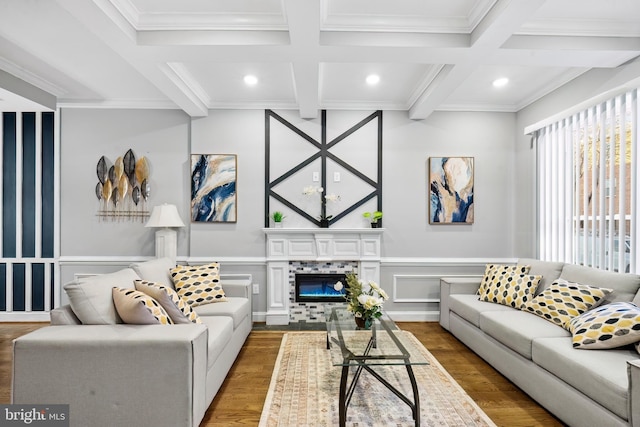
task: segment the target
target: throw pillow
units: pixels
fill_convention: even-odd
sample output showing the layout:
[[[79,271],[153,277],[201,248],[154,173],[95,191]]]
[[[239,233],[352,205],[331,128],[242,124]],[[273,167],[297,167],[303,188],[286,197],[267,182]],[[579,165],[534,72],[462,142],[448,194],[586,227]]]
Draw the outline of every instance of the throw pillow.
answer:
[[[538,275],[532,275],[513,273],[501,275],[499,278],[490,282],[485,288],[483,294],[480,295],[480,300],[510,306],[517,309],[521,309],[534,295],[542,276]]]
[[[491,264],[487,264],[485,268],[485,272],[476,295],[483,295],[486,291],[487,287],[496,282],[501,280],[504,276],[516,273],[521,274],[528,274],[530,267],[529,265],[509,265]]]
[[[610,349],[634,343],[640,341],[640,309],[635,304],[628,302],[615,302],[594,309],[570,320],[570,330],[573,335],[573,347],[584,349]]]
[[[223,288],[220,284],[218,262],[200,266],[178,266],[171,270],[171,275],[174,285],[179,296],[192,306],[197,306],[214,302],[227,301]]]
[[[114,304],[118,313],[124,322],[130,324],[161,324],[166,325],[173,324],[171,319],[161,305],[152,298],[144,293],[133,289],[127,289],[115,287],[112,290]]]
[[[164,285],[148,281],[140,280],[135,280],[135,289],[148,295],[158,302],[165,310],[175,324],[202,323],[202,321],[196,312],[192,310],[190,305],[180,298],[174,290]]]
[[[127,268],[116,272],[85,277],[73,281],[65,285],[64,287],[70,302],[71,307],[74,313],[83,324],[113,324],[122,323],[122,319],[118,315],[113,302],[112,287],[130,288],[134,288],[134,280],[141,278],[132,270]]]
[[[599,288],[566,281],[562,279],[557,279],[545,290],[524,305],[523,310],[527,310],[545,319],[566,329],[569,329],[569,321],[573,318],[600,304],[608,294],[612,292],[612,289]]]

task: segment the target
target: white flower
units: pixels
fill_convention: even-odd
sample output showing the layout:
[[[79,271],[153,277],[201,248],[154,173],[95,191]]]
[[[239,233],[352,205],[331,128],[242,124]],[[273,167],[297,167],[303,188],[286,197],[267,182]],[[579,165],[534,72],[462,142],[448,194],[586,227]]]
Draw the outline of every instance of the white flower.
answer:
[[[338,291],[338,292],[342,290],[344,287],[341,281],[339,281],[335,283],[333,287],[334,287],[334,290]]]
[[[329,194],[325,196],[325,200],[328,202],[336,202],[342,199],[341,198],[339,195],[333,194]]]
[[[362,294],[357,297],[359,303],[366,309],[364,310],[369,310],[375,307],[383,305],[382,304],[382,299],[371,296],[371,295]]]
[[[303,195],[308,195],[306,196],[312,195],[317,193],[321,193],[324,191],[323,187],[318,187],[311,185],[303,188]]]
[[[373,289],[377,291],[381,290],[380,289],[380,287],[375,281],[371,280],[369,282],[369,286]]]
[[[382,289],[378,289],[378,293],[383,300],[387,300],[389,298],[387,293]]]

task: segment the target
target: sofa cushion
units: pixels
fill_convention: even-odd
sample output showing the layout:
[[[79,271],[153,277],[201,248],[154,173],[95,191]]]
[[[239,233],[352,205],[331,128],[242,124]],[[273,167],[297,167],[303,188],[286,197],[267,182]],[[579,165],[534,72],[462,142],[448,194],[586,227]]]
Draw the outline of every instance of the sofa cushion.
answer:
[[[251,307],[248,298],[232,297],[227,297],[227,301],[214,304],[201,305],[194,308],[195,312],[202,317],[215,316],[227,316],[232,318],[234,331],[245,318],[251,314]]]
[[[609,349],[627,345],[640,341],[640,308],[630,302],[616,302],[598,307],[572,319],[569,324],[573,337],[573,347],[583,349]]]
[[[564,267],[560,278],[564,279],[571,282],[575,282],[591,286],[610,288],[614,291],[607,296],[602,304],[620,301],[632,301],[640,288],[640,276],[635,274],[610,272],[580,265],[566,264]]]
[[[567,328],[570,320],[575,317],[602,303],[607,294],[611,292],[611,289],[599,288],[566,281],[562,279],[558,279],[548,287],[549,288],[538,295],[524,305],[523,309],[535,314],[557,325]]]
[[[449,297],[449,310],[455,313],[478,328],[480,326],[479,319],[480,314],[487,311],[497,311],[501,312],[515,310],[510,307],[488,302],[480,301],[478,296],[474,294],[451,294]]]
[[[128,288],[134,289],[134,281],[141,278],[132,269],[128,268],[112,273],[86,277],[72,281],[63,287],[68,296],[70,304],[75,314],[83,324],[110,324],[123,323],[115,308],[113,301],[112,291],[113,287]]]
[[[132,289],[128,289],[114,287],[112,291],[115,308],[124,322],[128,324],[136,324],[140,325],[153,324],[171,325],[173,322],[161,305],[151,297],[143,292]]]
[[[179,297],[175,290],[166,286],[157,283],[144,280],[135,280],[135,286],[136,290],[140,291],[150,296],[160,304],[171,318],[174,324],[191,323],[202,323],[197,313],[192,310],[191,306]]]
[[[508,312],[485,312],[480,314],[480,327],[483,332],[495,339],[527,359],[531,359],[532,349],[532,344],[535,339],[543,337],[567,337],[571,334],[564,329],[530,313],[513,309]]]
[[[627,362],[638,358],[638,354],[631,347],[622,349],[582,351],[572,348],[572,338],[542,338],[534,340],[533,344],[532,359],[538,365],[556,376],[622,418],[627,420],[627,391],[628,387],[627,368]]]
[[[519,309],[528,301],[533,298],[536,289],[542,277],[543,276],[539,276],[515,273],[500,275],[497,280],[491,281],[484,287],[483,293],[480,294],[480,300],[504,305]]]
[[[231,317],[221,316],[202,316],[203,323],[208,327],[208,352],[207,356],[208,366],[207,364],[208,370],[213,365],[219,356],[225,349],[232,338],[233,330],[233,321]]]
[[[518,265],[527,266],[531,266],[528,273],[532,275],[541,275],[542,277],[537,288],[535,293],[536,295],[547,289],[555,280],[559,278],[565,264],[562,262],[554,262],[537,260],[537,259],[522,258],[518,260]]]
[[[514,274],[512,273],[526,274],[530,271],[528,266],[492,264],[486,264],[485,271],[476,295],[481,295],[485,293],[488,286],[502,279],[505,275]]]
[[[178,295],[191,305],[196,306],[215,302],[226,301],[224,291],[220,283],[219,270],[219,263],[212,263],[207,265],[195,266],[177,266],[171,270],[171,276]]]
[[[147,281],[154,282],[170,287],[174,290],[172,278],[169,271],[177,265],[168,258],[159,258],[148,261],[130,264],[130,266],[138,275],[142,279]]]

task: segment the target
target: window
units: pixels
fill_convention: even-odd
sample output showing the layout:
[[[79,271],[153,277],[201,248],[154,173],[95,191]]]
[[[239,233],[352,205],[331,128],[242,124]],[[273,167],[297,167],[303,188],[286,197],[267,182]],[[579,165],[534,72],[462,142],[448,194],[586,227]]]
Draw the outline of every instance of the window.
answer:
[[[639,158],[637,125],[638,121],[637,90],[632,90],[535,131],[537,151],[538,217],[538,255],[542,260],[571,262],[613,271],[638,272],[637,250],[640,239],[638,227],[639,218],[637,193],[638,189],[637,175]]]

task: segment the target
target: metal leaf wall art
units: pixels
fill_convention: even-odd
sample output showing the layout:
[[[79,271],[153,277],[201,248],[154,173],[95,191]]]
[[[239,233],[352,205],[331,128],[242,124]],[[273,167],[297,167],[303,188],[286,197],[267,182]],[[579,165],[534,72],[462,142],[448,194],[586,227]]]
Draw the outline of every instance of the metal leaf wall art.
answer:
[[[137,161],[135,155],[130,148],[123,156],[117,158],[113,164],[103,155],[99,160],[96,167],[96,172],[98,179],[95,189],[95,194],[99,202],[98,216],[99,220],[123,221],[132,221],[137,220],[144,222],[149,216],[146,204],[150,194],[149,175],[149,167],[146,157],[140,157]]]

